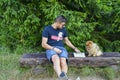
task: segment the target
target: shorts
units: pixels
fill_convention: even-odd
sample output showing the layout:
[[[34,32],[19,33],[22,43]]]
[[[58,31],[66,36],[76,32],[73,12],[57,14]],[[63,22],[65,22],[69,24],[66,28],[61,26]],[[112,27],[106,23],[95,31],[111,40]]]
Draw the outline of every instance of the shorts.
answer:
[[[53,50],[46,50],[46,55],[49,61],[52,62],[51,57],[52,59],[52,56],[57,54],[60,58],[62,57],[66,58],[67,64],[68,62],[68,52],[67,51],[64,47],[56,46],[54,46],[62,51],[60,54],[57,53]]]

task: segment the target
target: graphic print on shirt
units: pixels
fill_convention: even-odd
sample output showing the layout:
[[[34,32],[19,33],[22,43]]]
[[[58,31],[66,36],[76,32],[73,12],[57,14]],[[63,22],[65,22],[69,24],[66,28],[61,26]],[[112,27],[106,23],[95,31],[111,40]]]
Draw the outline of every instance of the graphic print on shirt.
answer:
[[[58,35],[58,36],[53,35],[52,34],[51,39],[54,40],[58,41],[63,40],[63,32],[59,32]]]

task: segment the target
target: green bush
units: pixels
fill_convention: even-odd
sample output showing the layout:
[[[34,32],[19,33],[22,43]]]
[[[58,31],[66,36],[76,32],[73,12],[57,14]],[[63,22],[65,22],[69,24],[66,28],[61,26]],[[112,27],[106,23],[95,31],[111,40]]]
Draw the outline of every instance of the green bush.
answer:
[[[120,31],[120,1],[118,0],[73,0],[67,0],[69,1],[61,0],[0,0],[0,46],[5,46],[9,47],[12,51],[16,49],[18,45],[19,46],[28,47],[33,48],[39,50],[43,50],[41,47],[41,34],[44,27],[53,23],[54,18],[59,15],[64,15],[68,20],[66,27],[68,31],[69,35],[69,38],[73,44],[77,46],[81,51],[85,51],[85,42],[88,40],[92,40],[98,44],[101,48],[104,51],[108,51],[112,52],[113,51],[120,52],[120,35],[119,37]],[[67,47],[68,50],[71,51],[71,49]]]

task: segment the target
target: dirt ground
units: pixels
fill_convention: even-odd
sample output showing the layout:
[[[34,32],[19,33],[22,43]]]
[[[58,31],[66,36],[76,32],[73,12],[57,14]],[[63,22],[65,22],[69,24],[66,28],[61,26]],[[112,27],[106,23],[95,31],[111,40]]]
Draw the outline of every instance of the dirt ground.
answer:
[[[94,77],[89,76],[87,77],[80,77],[80,80],[107,80],[105,79],[104,79],[100,77],[96,77],[92,76]],[[29,80],[58,80],[54,78],[39,78],[37,79],[33,78],[29,78]],[[78,78],[76,77],[71,76],[70,78],[69,76],[70,80],[76,80]],[[113,79],[116,80],[120,80],[120,79]]]

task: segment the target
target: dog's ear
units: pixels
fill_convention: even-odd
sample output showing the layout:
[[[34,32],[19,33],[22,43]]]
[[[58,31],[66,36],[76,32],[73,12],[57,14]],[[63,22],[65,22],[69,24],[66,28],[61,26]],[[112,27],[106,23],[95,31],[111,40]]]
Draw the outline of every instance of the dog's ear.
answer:
[[[87,47],[89,45],[89,41],[87,41],[86,44]]]
[[[86,44],[86,46],[88,46],[94,43],[92,42],[94,41],[87,41]]]

